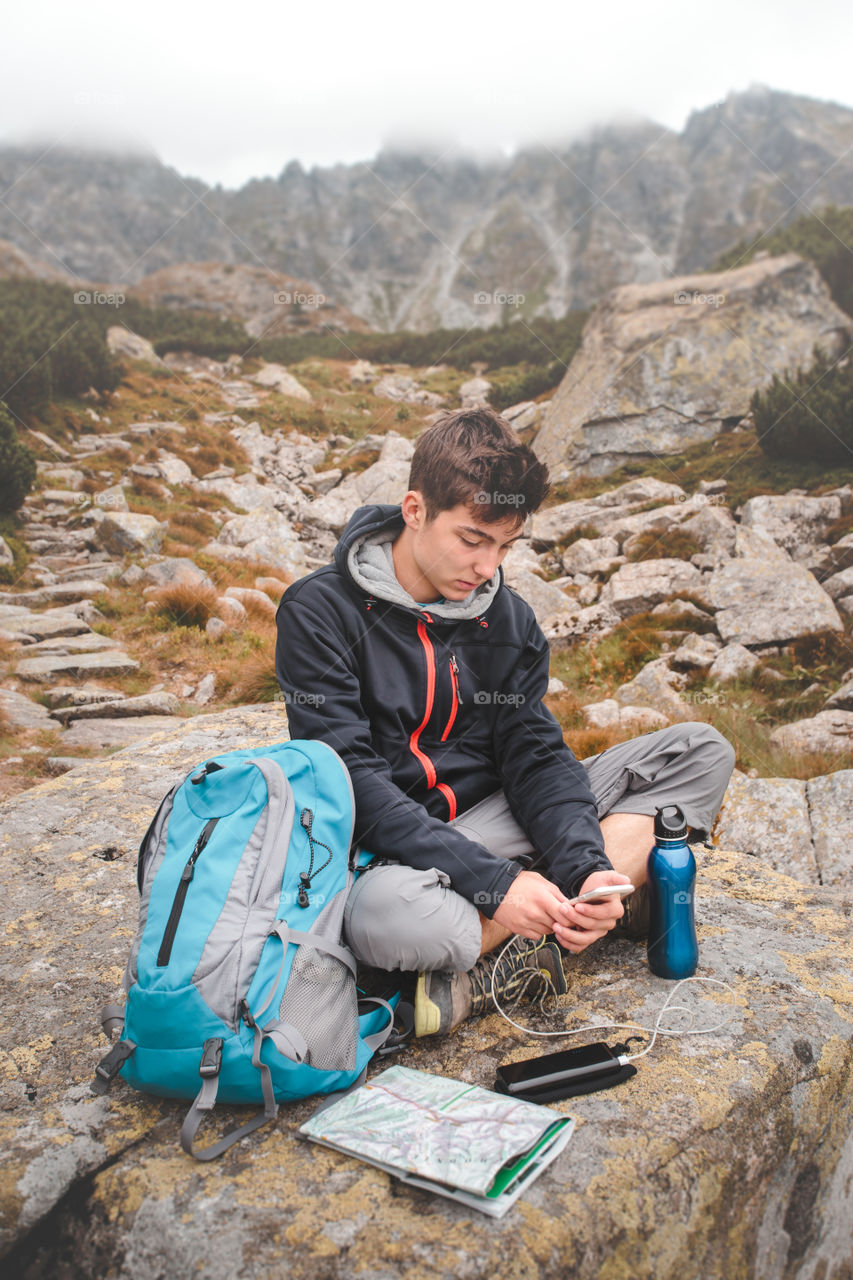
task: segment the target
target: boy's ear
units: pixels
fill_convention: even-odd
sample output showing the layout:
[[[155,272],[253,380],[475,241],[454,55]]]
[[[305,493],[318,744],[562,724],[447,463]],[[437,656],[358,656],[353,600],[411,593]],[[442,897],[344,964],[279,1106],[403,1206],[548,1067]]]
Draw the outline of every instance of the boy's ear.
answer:
[[[423,528],[427,521],[426,505],[422,493],[417,490],[408,490],[401,502],[401,509],[406,526],[414,530]]]

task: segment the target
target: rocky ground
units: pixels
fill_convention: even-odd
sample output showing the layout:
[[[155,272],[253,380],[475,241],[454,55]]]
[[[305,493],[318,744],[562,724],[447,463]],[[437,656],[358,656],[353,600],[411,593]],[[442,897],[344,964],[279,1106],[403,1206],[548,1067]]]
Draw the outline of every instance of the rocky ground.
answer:
[[[8,583],[0,598],[2,754],[0,794],[8,795],[93,757],[100,757],[205,709],[276,698],[272,665],[275,607],[286,584],[327,560],[352,510],[366,502],[397,502],[405,489],[414,438],[440,406],[476,402],[490,393],[489,381],[426,371],[314,362],[296,372],[275,365],[174,354],[161,361],[136,338],[128,378],[106,407],[84,409],[87,431],[33,435],[41,454],[37,486],[18,515],[17,556],[2,542]],[[795,834],[797,875],[816,881],[841,875],[835,845],[850,838],[845,815],[853,809],[853,680],[853,493],[849,485],[755,495],[738,503],[723,474],[685,486],[647,475],[550,505],[536,515],[504,564],[508,582],[530,602],[553,646],[551,703],[578,755],[680,719],[709,719],[730,735],[738,747],[737,807],[723,812],[720,830],[737,833],[740,846],[772,858],[777,845],[765,821],[769,795],[784,796],[785,829]],[[522,432],[535,431],[546,404],[522,404],[506,412]],[[162,407],[165,391],[185,400],[171,418]]]

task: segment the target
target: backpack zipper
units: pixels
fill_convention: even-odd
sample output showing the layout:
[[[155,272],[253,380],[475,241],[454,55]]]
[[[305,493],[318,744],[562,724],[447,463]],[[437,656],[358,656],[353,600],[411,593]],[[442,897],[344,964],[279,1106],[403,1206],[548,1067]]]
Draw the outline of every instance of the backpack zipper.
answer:
[[[449,734],[455,720],[459,706],[464,705],[459,686],[458,677],[459,672],[455,654],[451,652],[450,656],[449,665],[452,695],[452,703],[448,721],[440,740],[445,741]]]
[[[164,932],[157,958],[157,967],[165,967],[168,963],[190,883],[194,874],[195,863],[208,842],[219,820],[217,816],[206,823],[182,872]]]

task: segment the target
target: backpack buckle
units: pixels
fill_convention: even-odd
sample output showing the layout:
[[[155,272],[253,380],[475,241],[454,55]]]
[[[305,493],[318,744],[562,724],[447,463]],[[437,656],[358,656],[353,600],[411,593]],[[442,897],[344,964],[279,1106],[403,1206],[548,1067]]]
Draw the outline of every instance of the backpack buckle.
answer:
[[[210,1078],[218,1076],[221,1066],[223,1043],[223,1038],[211,1038],[204,1042],[201,1061],[199,1067],[199,1075],[204,1078]]]
[[[92,1091],[99,1094],[105,1093],[114,1077],[118,1074],[126,1060],[130,1058],[136,1047],[135,1043],[129,1040],[119,1040],[97,1065],[95,1069],[95,1076],[91,1086]]]

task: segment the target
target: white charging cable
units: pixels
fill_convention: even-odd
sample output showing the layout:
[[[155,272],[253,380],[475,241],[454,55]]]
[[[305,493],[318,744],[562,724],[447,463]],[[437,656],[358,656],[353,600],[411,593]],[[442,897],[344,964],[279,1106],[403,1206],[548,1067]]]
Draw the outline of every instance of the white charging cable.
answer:
[[[714,978],[702,976],[690,976],[677,981],[659,1011],[652,1028],[629,1022],[603,1022],[555,1031],[541,1031],[523,1026],[508,1015],[501,1006],[496,993],[496,975],[501,961],[508,948],[517,940],[514,936],[502,948],[493,967],[491,977],[491,996],[495,1009],[505,1021],[526,1035],[542,1037],[563,1037],[590,1031],[601,1031],[607,1029],[626,1029],[640,1031],[651,1036],[649,1044],[641,1051],[632,1055],[620,1055],[618,1060],[623,1066],[651,1052],[658,1035],[676,1037],[690,1035],[706,1035],[719,1031],[730,1022],[737,1007],[736,994],[729,984]],[[731,1007],[725,1018],[710,1027],[694,1028],[695,1013],[686,1006],[670,1004],[680,988],[690,982],[708,983],[723,988],[731,997]],[[662,1027],[661,1022],[667,1010],[671,1013],[686,1013],[691,1020],[686,1028]],[[541,976],[541,970],[529,966],[531,978]]]

